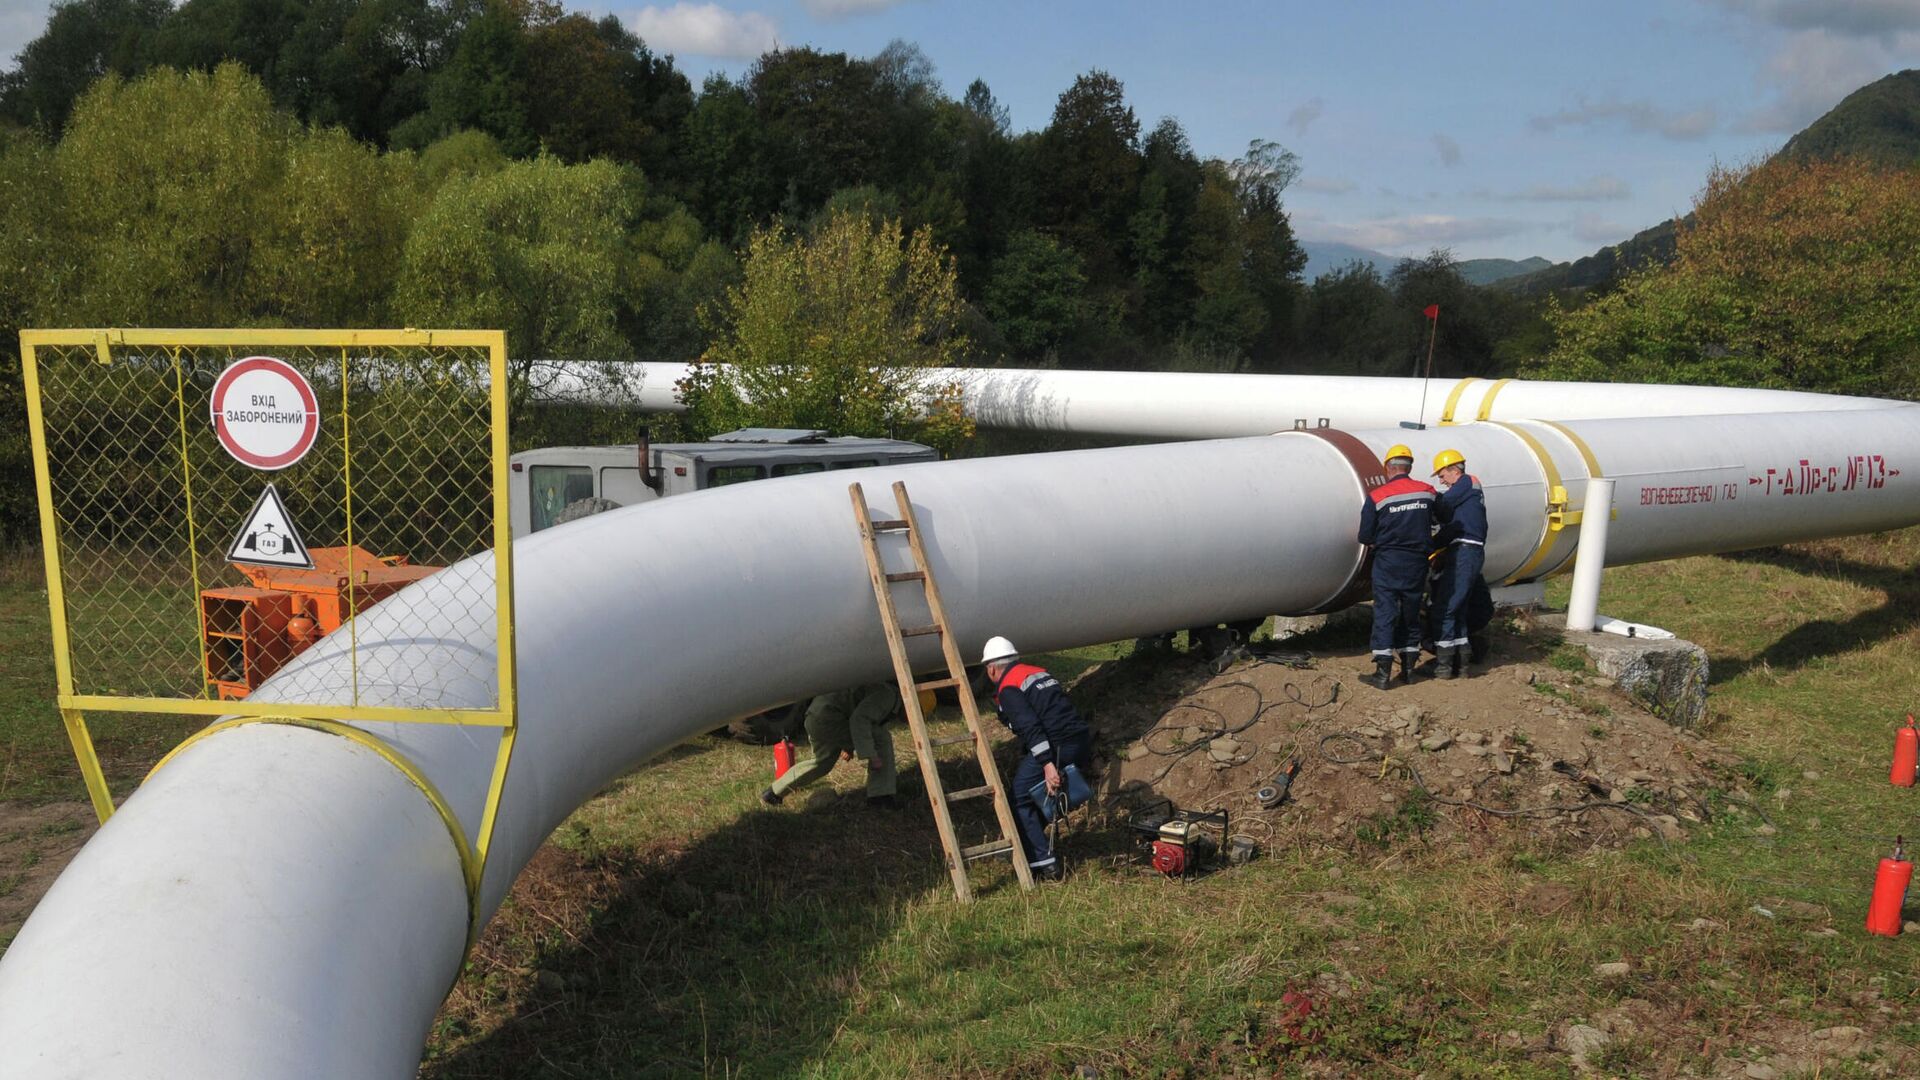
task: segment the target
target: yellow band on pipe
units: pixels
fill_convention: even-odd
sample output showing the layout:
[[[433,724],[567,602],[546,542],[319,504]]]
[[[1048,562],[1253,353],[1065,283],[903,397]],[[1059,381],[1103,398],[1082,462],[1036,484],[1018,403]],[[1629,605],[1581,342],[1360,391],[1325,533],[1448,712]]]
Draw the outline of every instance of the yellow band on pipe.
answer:
[[[475,933],[481,866],[459,820],[446,800],[429,778],[411,761],[390,745],[365,731],[335,721],[313,718],[264,716],[234,718],[210,725],[192,734],[162,757],[148,773],[149,780],[178,755],[196,742],[222,731],[253,724],[275,724],[305,728],[346,738],[375,752],[398,770],[421,791],[443,820],[457,850],[468,900],[468,943],[470,947]]]
[[[1489,420],[1496,397],[1513,379],[1507,378],[1497,379],[1482,398],[1476,418],[1483,421]]]
[[[1603,478],[1604,474],[1591,447],[1577,434],[1564,424],[1552,421],[1540,420],[1538,422],[1557,431],[1575,447],[1582,457],[1588,469],[1589,478]]]
[[[1563,488],[1562,478],[1549,452],[1532,434],[1514,424],[1494,421],[1495,425],[1511,432],[1523,442],[1533,452],[1540,463],[1546,476],[1549,493]],[[1550,528],[1543,528],[1542,540],[1530,558],[1516,571],[1505,580],[1509,584],[1529,579],[1538,568],[1543,565],[1558,546],[1560,532]]]
[[[1443,425],[1451,425],[1455,422],[1453,417],[1460,398],[1463,392],[1469,384],[1479,381],[1478,377],[1469,377],[1464,378],[1455,385],[1448,395],[1439,423]]]

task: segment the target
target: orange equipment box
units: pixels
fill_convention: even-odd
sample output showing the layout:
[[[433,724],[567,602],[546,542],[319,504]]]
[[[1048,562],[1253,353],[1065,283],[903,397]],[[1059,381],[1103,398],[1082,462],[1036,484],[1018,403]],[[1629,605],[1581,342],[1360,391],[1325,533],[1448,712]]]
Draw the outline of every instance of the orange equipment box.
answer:
[[[310,549],[314,570],[234,564],[252,583],[253,587],[217,588],[202,592],[201,613],[207,667],[206,678],[223,700],[240,699],[295,656],[351,618],[355,608],[362,612],[405,586],[437,572],[441,567],[410,565],[404,556],[380,557],[357,546]]]

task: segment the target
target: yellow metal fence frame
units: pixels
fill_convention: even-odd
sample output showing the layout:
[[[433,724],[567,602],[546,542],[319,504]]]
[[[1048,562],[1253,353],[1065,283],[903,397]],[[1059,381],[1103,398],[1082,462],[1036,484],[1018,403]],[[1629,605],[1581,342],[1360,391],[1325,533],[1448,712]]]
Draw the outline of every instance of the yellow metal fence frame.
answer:
[[[450,817],[472,903],[484,869],[517,732],[511,536],[508,497],[507,357],[504,332],[480,330],[96,329],[41,329],[21,331],[23,374],[49,600],[59,710],[96,813],[103,824],[114,811],[113,799],[84,717],[89,710],[237,718],[202,729],[161,760],[155,771],[197,738],[247,722],[279,722],[332,731],[373,747],[426,793],[444,816],[451,814],[422,772],[392,745],[339,721],[453,724],[499,728],[501,736],[479,828],[470,843]],[[185,389],[179,378],[178,348],[240,346],[341,348],[372,348],[409,347],[486,348],[489,357],[490,447],[498,661],[498,707],[492,710],[272,703],[76,693],[65,594],[36,353],[37,347],[93,347],[101,364],[111,363],[111,351],[122,346],[163,348],[175,350],[176,393],[183,444],[186,428]]]

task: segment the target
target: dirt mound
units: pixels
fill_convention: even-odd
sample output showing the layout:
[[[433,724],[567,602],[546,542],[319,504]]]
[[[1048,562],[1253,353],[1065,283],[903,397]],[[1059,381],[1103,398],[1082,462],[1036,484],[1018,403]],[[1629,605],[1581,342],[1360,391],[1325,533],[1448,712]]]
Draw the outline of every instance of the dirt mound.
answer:
[[[1617,844],[1634,837],[1683,841],[1687,825],[1709,815],[1704,793],[1734,761],[1692,733],[1673,728],[1590,671],[1551,634],[1519,624],[1502,637],[1472,678],[1444,681],[1425,678],[1381,692],[1359,681],[1373,666],[1365,650],[1351,646],[1243,659],[1217,674],[1192,658],[1144,653],[1090,670],[1077,682],[1075,696],[1098,719],[1108,760],[1100,788],[1106,810],[1120,817],[1162,798],[1189,810],[1229,810],[1235,832],[1268,846],[1317,841],[1345,844],[1407,836],[1472,841],[1494,831],[1526,830],[1553,834],[1571,844]],[[1256,796],[1292,763],[1298,763],[1287,800],[1264,807]]]

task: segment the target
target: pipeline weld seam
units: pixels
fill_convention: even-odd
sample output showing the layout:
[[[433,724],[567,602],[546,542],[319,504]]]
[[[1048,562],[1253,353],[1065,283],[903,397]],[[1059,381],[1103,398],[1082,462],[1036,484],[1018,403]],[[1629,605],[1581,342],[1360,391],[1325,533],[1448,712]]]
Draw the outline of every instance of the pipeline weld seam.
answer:
[[[389,744],[365,731],[337,721],[312,718],[263,716],[233,718],[210,725],[190,735],[161,758],[147,774],[148,781],[178,755],[197,742],[216,733],[251,724],[274,724],[304,728],[342,737],[372,750],[405,776],[426,798],[440,816],[452,839],[462,868],[468,911],[466,947],[470,949],[478,930],[477,911],[481,866],[457,816],[439,790],[418,766]]]
[[[1538,420],[1538,422],[1557,431],[1577,449],[1587,466],[1590,478],[1604,478],[1605,474],[1602,470],[1596,456],[1584,439],[1563,423],[1547,420]]]

